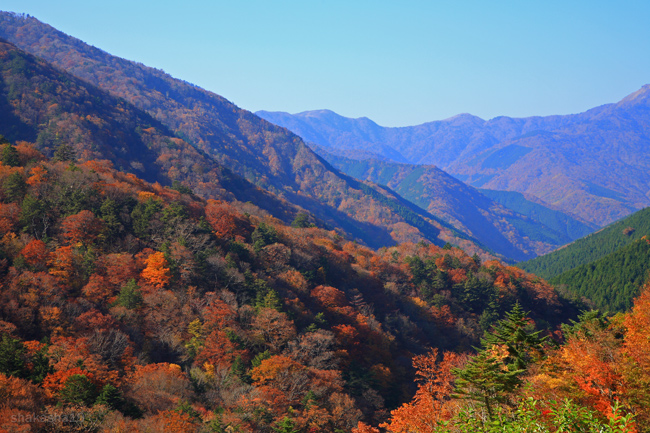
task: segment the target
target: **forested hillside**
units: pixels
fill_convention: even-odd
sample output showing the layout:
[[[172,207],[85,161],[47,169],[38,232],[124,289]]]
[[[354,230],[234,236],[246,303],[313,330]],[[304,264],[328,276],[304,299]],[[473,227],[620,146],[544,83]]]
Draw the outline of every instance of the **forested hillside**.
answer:
[[[380,199],[358,182],[333,169],[309,149],[298,137],[286,130],[264,121],[248,111],[239,108],[222,97],[170,76],[161,71],[133,62],[118,58],[62,33],[32,17],[0,12],[0,35],[24,50],[40,57],[60,68],[145,112],[180,138],[234,172],[288,202],[305,209],[330,228],[338,228],[348,235],[374,247],[387,246],[403,241],[417,241],[423,239],[442,245],[448,241],[466,246],[463,237],[458,238],[432,215],[415,215],[411,212],[401,213],[402,208],[395,200]],[[190,165],[189,170],[174,172],[180,182],[201,168]]]
[[[640,239],[644,236],[650,236],[650,208],[646,208],[599,231],[551,253],[517,265],[523,269],[547,279],[550,279],[579,266],[593,262],[613,253],[620,248]]]
[[[588,233],[592,230],[587,226],[559,212],[537,205],[530,217],[512,211],[498,204],[477,190],[459,181],[443,171],[433,166],[423,165],[401,164],[390,161],[371,159],[356,159],[339,156],[328,152],[322,147],[317,146],[315,150],[335,167],[355,178],[386,185],[393,189],[403,197],[449,223],[462,232],[468,233],[495,252],[516,260],[524,260],[533,256],[546,253],[575,239],[567,234]],[[533,217],[540,216],[553,225],[553,229]]]
[[[638,295],[641,288],[650,275],[650,246],[646,237],[635,241],[618,249],[614,252],[594,261],[569,270],[549,280],[553,284],[567,291],[584,297],[593,301],[596,307],[604,311],[617,312],[627,311],[631,308],[634,297]]]
[[[374,424],[387,420],[388,411],[410,398],[413,375],[409,359],[434,347],[449,350],[471,350],[483,332],[517,303],[532,311],[536,324],[553,328],[576,313],[547,283],[494,261],[484,263],[456,248],[409,243],[373,252],[329,231],[311,227],[303,214],[288,227],[251,204],[231,205],[224,201],[202,200],[185,189],[176,191],[112,169],[110,161],[75,161],[72,153],[57,153],[51,162],[30,145],[3,142],[0,151],[0,335],[0,378],[3,428],[82,428],[86,431],[130,430],[203,431],[274,431],[289,426],[297,431],[348,431],[360,421]],[[42,415],[43,424],[25,421],[30,414]]]
[[[646,287],[628,313],[608,319],[597,312],[584,313],[578,321],[562,326],[563,341],[560,345],[543,337],[528,325],[525,312],[516,308],[485,335],[477,354],[467,357],[448,352],[442,354],[435,350],[428,354],[414,357],[413,364],[416,369],[418,389],[413,401],[391,412],[391,421],[380,425],[384,431],[392,433],[427,432],[436,433],[459,432],[512,433],[591,432],[647,432],[650,428],[650,397],[648,393],[650,374],[648,327],[650,323],[650,287]],[[379,433],[377,428],[360,423],[353,433]]]

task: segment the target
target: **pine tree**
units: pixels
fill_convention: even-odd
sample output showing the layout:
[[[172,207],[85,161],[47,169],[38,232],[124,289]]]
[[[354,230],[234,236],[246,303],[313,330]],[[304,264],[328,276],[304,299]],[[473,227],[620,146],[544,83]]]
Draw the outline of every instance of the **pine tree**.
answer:
[[[493,326],[490,332],[487,332],[481,342],[483,347],[487,349],[494,346],[506,346],[508,354],[504,361],[509,370],[525,370],[532,361],[543,354],[543,348],[547,340],[547,337],[539,338],[540,331],[534,331],[532,325],[530,324],[526,314],[517,302],[510,312],[506,313],[506,318],[499,321]]]
[[[495,405],[504,403],[508,400],[508,395],[518,387],[520,383],[518,376],[523,370],[510,370],[505,367],[497,355],[488,350],[484,350],[474,357],[461,369],[451,370],[457,377],[455,385],[456,389],[452,397],[474,401],[485,407],[490,420],[493,419]]]

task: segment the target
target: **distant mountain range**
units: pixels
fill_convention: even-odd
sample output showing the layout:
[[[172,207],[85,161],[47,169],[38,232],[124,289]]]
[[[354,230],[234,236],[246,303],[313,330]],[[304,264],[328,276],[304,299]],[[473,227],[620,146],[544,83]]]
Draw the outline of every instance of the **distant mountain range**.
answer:
[[[403,197],[440,218],[447,221],[460,231],[470,234],[482,243],[507,256],[519,260],[536,255],[543,254],[592,232],[595,228],[560,212],[527,200],[519,193],[479,190],[467,185],[434,166],[397,163],[386,160],[364,159],[352,159],[330,153],[323,147],[318,146],[314,149],[335,167],[353,177],[388,186]]]
[[[358,150],[372,157],[414,164],[433,164],[475,187],[526,193],[562,210],[576,215],[589,222],[603,226],[650,204],[650,84],[617,103],[605,105],[574,115],[521,118],[498,117],[487,121],[468,114],[462,114],[448,119],[415,126],[394,128],[382,127],[366,118],[348,119],[326,110],[312,111],[291,115],[287,113],[257,112],[259,116],[293,131],[308,141],[324,147],[330,152],[349,157],[351,151]]]

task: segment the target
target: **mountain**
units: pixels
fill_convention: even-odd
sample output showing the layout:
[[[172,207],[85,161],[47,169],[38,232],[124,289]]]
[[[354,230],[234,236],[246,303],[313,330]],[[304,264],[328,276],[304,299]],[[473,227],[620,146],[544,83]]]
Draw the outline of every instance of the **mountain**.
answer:
[[[0,429],[29,431],[50,419],[44,430],[69,431],[69,416],[83,410],[88,424],[73,424],[76,431],[114,430],[187,432],[231,430],[269,432],[288,419],[305,432],[317,424],[322,431],[349,431],[360,421],[379,423],[413,395],[411,357],[435,347],[445,350],[466,351],[479,342],[484,330],[517,304],[533,311],[531,318],[552,329],[576,314],[575,306],[561,298],[548,284],[513,267],[468,256],[458,248],[409,243],[374,251],[345,239],[334,232],[312,227],[290,227],[263,213],[251,213],[250,204],[206,200],[115,170],[109,162],[96,160],[54,161],[43,155],[33,145],[0,141],[0,384],[3,394]],[[80,101],[94,102],[92,94],[79,93]]]
[[[650,242],[646,239],[637,239],[607,255],[596,260],[568,270],[548,281],[557,287],[561,287],[563,291],[587,298],[592,301],[596,307],[604,311],[615,312],[622,312],[627,311],[632,307],[634,298],[640,294],[641,289],[648,279],[650,271]]]
[[[405,164],[401,164],[385,160],[365,159],[361,160],[347,158],[329,153],[321,146],[316,146],[315,150],[336,168],[355,178],[386,185],[403,197],[440,218],[452,224],[456,229],[469,234],[494,251],[517,260],[522,260],[546,253],[574,240],[568,233],[584,235],[592,231],[590,227],[577,221],[537,204],[532,214],[545,216],[547,221],[554,224],[554,230],[534,219],[514,212],[490,199],[477,190],[461,182],[434,166]]]
[[[374,189],[338,172],[316,155],[295,135],[235,106],[224,98],[183,81],[175,79],[161,71],[140,64],[115,57],[60,32],[32,17],[10,13],[0,13],[0,36],[33,54],[141,110],[167,128],[174,135],[236,173],[287,202],[307,210],[327,227],[340,229],[348,235],[374,247],[390,245],[406,240],[427,240],[441,245],[448,241],[470,247],[464,235],[459,238],[440,221],[420,209],[419,216],[380,193],[370,193]],[[186,173],[201,168],[192,166],[175,173],[179,180],[184,180]]]
[[[522,262],[517,265],[523,269],[547,279],[553,278],[572,269],[594,262],[613,253],[621,248],[641,239],[645,236],[650,236],[650,208],[645,208],[595,233],[591,234],[549,254],[531,260],[526,262]]]
[[[478,189],[481,193],[498,203],[520,214],[527,216],[572,240],[576,240],[585,236],[596,230],[597,226],[580,219],[580,218],[561,211],[534,197],[525,195],[519,192]]]
[[[35,143],[44,154],[51,156],[62,146],[82,161],[93,159],[110,161],[117,169],[129,171],[149,181],[170,185],[179,181],[200,195],[232,201],[253,201],[278,217],[289,221],[300,210],[238,176],[172,133],[166,126],[130,104],[62,71],[8,43],[0,41],[0,133],[10,140]]]
[[[433,164],[475,187],[525,193],[599,226],[606,225],[650,204],[648,196],[650,148],[650,84],[616,103],[600,106],[579,114],[523,118],[498,117],[487,121],[465,113],[445,120],[408,127],[393,128],[381,127],[365,119],[346,119],[330,112],[318,111],[295,114],[259,112],[262,117],[305,134],[308,139],[335,152],[348,152],[353,149],[373,149],[384,158],[391,159],[389,153],[382,150],[388,147],[399,154],[395,160],[415,164]]]

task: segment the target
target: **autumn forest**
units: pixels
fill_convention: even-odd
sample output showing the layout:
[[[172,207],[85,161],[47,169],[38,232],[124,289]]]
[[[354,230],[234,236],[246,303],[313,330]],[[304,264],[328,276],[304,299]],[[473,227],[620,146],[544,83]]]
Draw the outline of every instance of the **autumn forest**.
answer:
[[[261,119],[218,96],[144,66],[108,55],[29,17],[2,12],[0,20],[0,432],[266,432],[270,433],[623,432],[650,432],[650,286],[645,290],[649,225],[644,212],[547,256],[515,267],[514,262],[550,250],[559,227],[570,225],[582,234],[593,227],[585,220],[547,211],[558,222],[555,227],[491,201],[472,188],[462,192],[482,204],[452,203],[457,181],[437,169],[429,169],[445,186],[431,187],[418,197],[438,197],[427,210],[374,180],[340,172],[291,132]],[[618,276],[615,296],[598,283],[611,273],[614,252],[630,279]],[[454,213],[469,208],[491,227],[489,236],[477,232],[482,226]]]

